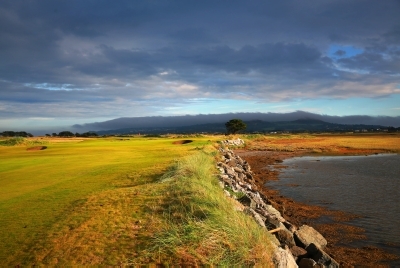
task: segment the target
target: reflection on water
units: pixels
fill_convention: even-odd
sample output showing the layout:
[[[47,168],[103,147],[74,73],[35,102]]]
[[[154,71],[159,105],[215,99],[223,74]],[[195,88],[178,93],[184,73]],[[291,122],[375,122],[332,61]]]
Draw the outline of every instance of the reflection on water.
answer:
[[[297,201],[324,206],[331,209],[344,211],[363,216],[349,223],[365,229],[369,243],[386,249],[400,256],[400,155],[394,154],[379,154],[381,155],[359,156],[308,157],[299,157],[288,159],[283,162],[287,169],[282,169],[278,181],[274,181],[267,184],[268,186],[278,190],[282,195],[292,198]],[[296,187],[291,187],[287,185],[296,185]]]

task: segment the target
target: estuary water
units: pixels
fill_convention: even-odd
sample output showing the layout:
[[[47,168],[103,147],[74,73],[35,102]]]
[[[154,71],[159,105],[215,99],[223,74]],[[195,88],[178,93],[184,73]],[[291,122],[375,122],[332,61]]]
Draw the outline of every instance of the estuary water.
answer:
[[[269,182],[267,186],[278,190],[283,195],[300,202],[323,206],[329,209],[344,211],[362,216],[348,223],[366,229],[367,244],[383,248],[390,252],[400,256],[400,154],[380,154],[365,156],[329,156],[320,157],[306,156],[287,159],[282,163],[288,168],[282,169],[278,181]]]

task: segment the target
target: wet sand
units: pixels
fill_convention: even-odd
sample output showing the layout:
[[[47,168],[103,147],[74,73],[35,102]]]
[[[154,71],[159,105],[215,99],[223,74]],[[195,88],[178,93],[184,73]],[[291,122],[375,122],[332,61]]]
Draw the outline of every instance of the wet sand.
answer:
[[[296,202],[289,198],[283,196],[276,190],[269,189],[265,186],[266,182],[273,180],[278,180],[279,169],[286,167],[281,164],[284,159],[307,154],[307,152],[293,152],[261,151],[245,150],[241,149],[234,152],[249,163],[254,174],[254,178],[260,192],[266,195],[273,206],[280,211],[284,218],[293,224],[300,226],[303,224],[307,224],[313,227],[321,233],[328,241],[328,245],[325,251],[340,263],[341,267],[352,267],[356,266],[371,267],[391,267],[394,260],[398,260],[400,257],[386,252],[384,250],[368,245],[362,228],[352,226],[346,223],[350,220],[358,217],[358,216],[339,211],[335,211],[329,210],[323,207]],[[364,154],[367,152],[362,151],[350,152],[346,154]],[[355,241],[361,246],[359,247],[351,246],[348,244]],[[296,185],[288,185],[288,187],[296,187]],[[273,165],[273,169],[268,167]]]

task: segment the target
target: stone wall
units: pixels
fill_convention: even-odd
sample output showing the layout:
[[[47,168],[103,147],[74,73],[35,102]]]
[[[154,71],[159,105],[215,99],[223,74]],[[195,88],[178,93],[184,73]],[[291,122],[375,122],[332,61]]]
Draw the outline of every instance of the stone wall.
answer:
[[[233,198],[240,202],[244,207],[243,212],[252,216],[257,223],[268,231],[273,235],[273,242],[276,247],[273,259],[276,267],[339,267],[339,264],[324,251],[327,244],[326,239],[312,227],[305,225],[298,227],[285,220],[281,213],[272,206],[268,200],[268,198],[258,191],[253,179],[253,175],[250,165],[239,156],[227,148],[219,148],[221,160],[216,165],[220,172],[219,177],[221,186],[228,197]],[[234,142],[228,140],[223,142],[224,146],[231,145],[242,145],[243,141],[239,139],[240,141],[234,140]]]

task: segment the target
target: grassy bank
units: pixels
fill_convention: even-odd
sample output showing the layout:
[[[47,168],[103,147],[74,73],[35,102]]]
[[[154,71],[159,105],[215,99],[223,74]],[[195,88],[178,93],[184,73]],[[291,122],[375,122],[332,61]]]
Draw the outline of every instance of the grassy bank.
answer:
[[[212,174],[214,170],[213,150],[211,145],[216,138],[198,137],[191,143],[182,144],[176,143],[177,139],[167,138],[47,139],[41,141],[48,149],[27,151],[32,142],[19,143],[13,146],[0,146],[0,241],[0,260],[3,265],[11,266],[22,265],[115,265],[131,264],[168,263],[250,264],[269,260],[269,239],[249,218],[234,210],[233,204],[224,196]]]
[[[270,235],[262,228],[257,225],[251,217],[238,210],[239,204],[226,197],[222,191],[214,174],[215,170],[214,151],[209,153],[203,151],[181,160],[163,177],[161,182],[167,186],[166,194],[159,204],[152,211],[162,216],[162,227],[156,233],[146,251],[152,256],[159,256],[161,262],[172,263],[180,263],[184,265],[221,265],[229,267],[236,266],[246,266],[261,265],[265,267],[271,266],[272,249]]]

